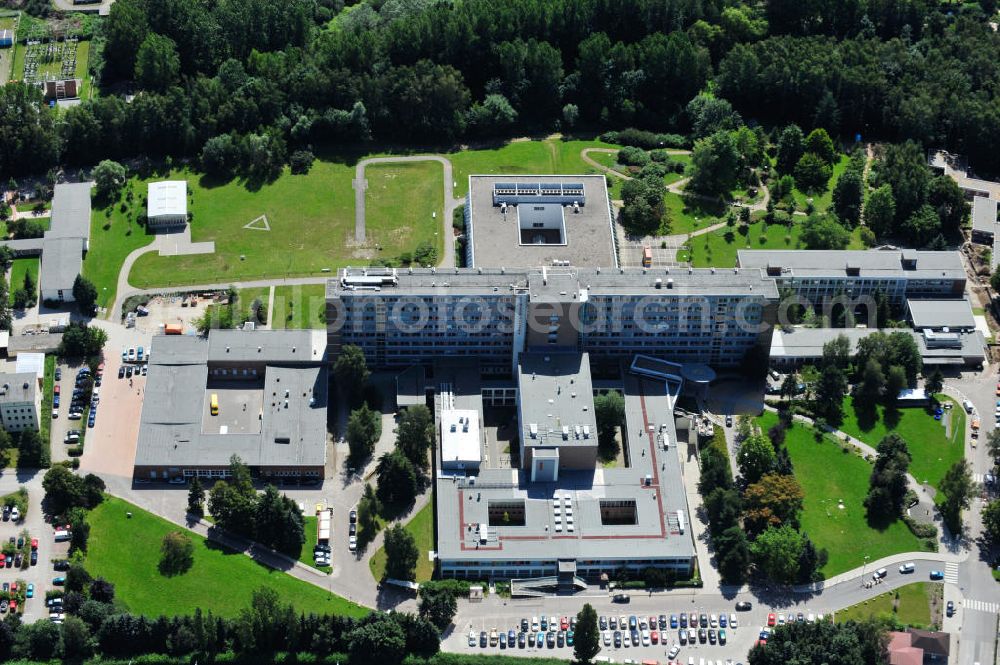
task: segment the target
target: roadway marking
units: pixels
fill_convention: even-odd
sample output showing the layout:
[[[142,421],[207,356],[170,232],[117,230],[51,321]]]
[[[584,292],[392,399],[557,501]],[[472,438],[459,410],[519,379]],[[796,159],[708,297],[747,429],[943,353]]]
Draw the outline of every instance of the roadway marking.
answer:
[[[991,613],[996,613],[1000,612],[1000,603],[966,599],[963,602],[963,606],[967,609],[981,611]]]
[[[958,563],[952,562],[947,562],[944,573],[944,581],[947,583],[958,584]]]

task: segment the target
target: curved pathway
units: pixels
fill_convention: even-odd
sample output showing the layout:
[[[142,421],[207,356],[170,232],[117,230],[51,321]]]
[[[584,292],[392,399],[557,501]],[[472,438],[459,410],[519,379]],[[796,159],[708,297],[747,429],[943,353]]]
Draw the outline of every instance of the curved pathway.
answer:
[[[363,244],[366,239],[365,216],[365,192],[367,188],[367,181],[365,177],[365,168],[372,164],[386,164],[428,161],[435,161],[441,163],[444,169],[443,182],[444,206],[442,217],[442,234],[445,241],[444,254],[438,267],[449,268],[455,267],[453,242],[448,242],[452,237],[452,211],[464,203],[464,199],[453,198],[453,168],[449,159],[438,155],[412,155],[408,156],[370,158],[359,161],[356,166],[355,178],[352,182],[352,186],[355,191],[355,241]]]

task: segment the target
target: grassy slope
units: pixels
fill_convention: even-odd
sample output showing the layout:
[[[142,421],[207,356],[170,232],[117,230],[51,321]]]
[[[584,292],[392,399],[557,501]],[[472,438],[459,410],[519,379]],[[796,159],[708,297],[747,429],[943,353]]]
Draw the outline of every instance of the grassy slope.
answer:
[[[299,611],[363,616],[367,610],[321,589],[256,563],[246,555],[225,550],[196,534],[188,532],[194,543],[194,565],[187,573],[171,578],[161,576],[157,569],[160,545],[164,534],[181,528],[120,499],[111,497],[90,513],[91,534],[85,566],[92,575],[105,577],[116,585],[116,596],[130,611],[150,615],[178,615],[192,613],[197,606],[229,618],[248,604],[253,591],[262,586],[272,587],[284,601],[291,602]],[[134,517],[126,519],[125,511],[130,511]]]
[[[863,504],[868,488],[871,465],[863,459],[853,454],[844,454],[838,444],[827,437],[817,444],[811,430],[800,424],[794,424],[787,434],[786,443],[798,479],[805,494],[801,526],[819,548],[827,548],[830,558],[822,572],[829,577],[861,565],[867,554],[872,561],[895,553],[922,550],[921,543],[900,520],[881,531],[872,528],[868,525]],[[765,431],[778,421],[775,414],[766,411],[757,421]],[[843,501],[845,507],[842,511],[837,506],[839,500]]]
[[[321,329],[325,327],[324,319],[325,315],[325,285],[309,285],[281,286],[275,287],[274,310],[271,314],[271,323],[273,328],[306,328]]]
[[[941,587],[940,583],[920,582],[907,585],[899,588],[899,605],[895,618],[900,622],[908,625],[927,626],[931,623],[930,598],[935,586]],[[860,620],[872,617],[891,616],[893,612],[894,600],[894,592],[887,592],[874,597],[864,602],[847,608],[836,613],[836,621],[841,622],[852,620]]]
[[[384,258],[394,258],[402,251],[410,251],[422,242],[428,242],[437,249],[438,257],[442,256],[445,240],[441,235],[444,206],[442,184],[442,166],[435,161],[395,164],[374,164],[367,167],[365,173],[368,184],[366,192],[366,234],[368,239],[382,248],[378,255]]]
[[[888,433],[895,431],[905,440],[912,456],[910,472],[920,482],[930,482],[935,487],[949,467],[964,456],[965,413],[959,404],[950,398],[939,395],[939,400],[953,402],[951,412],[954,424],[951,438],[945,436],[945,429],[941,421],[936,421],[931,413],[922,408],[909,408],[901,409],[898,423],[890,429],[884,419],[884,407],[878,406],[878,420],[872,424],[865,423],[865,429],[860,425],[850,397],[845,398],[844,408],[845,420],[839,429],[874,447]]]
[[[428,552],[434,548],[433,513],[433,502],[428,502],[405,526],[406,530],[414,536],[419,553],[416,568],[416,581],[420,582],[430,580],[433,573],[433,564],[428,559]],[[383,546],[370,558],[370,567],[374,579],[381,580],[384,574],[386,562],[386,553]]]
[[[36,257],[17,258],[12,262],[9,295],[9,300],[12,304],[14,293],[17,289],[22,288],[25,274],[29,271],[34,279],[36,296],[38,292],[38,283],[40,258]]]

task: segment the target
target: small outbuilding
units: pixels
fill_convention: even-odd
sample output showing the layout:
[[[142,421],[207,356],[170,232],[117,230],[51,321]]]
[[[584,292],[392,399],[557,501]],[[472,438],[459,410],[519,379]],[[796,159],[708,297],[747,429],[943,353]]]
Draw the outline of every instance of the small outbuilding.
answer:
[[[182,226],[187,223],[187,186],[186,181],[160,181],[149,183],[147,201],[147,223],[150,228],[164,228],[174,226]]]

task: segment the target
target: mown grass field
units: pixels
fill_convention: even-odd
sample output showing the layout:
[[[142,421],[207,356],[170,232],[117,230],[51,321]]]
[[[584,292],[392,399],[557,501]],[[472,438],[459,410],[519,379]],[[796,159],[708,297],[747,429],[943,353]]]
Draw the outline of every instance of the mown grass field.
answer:
[[[881,594],[866,601],[837,612],[835,618],[837,622],[845,622],[851,620],[859,621],[864,619],[885,617],[894,618],[899,622],[911,626],[930,626],[932,619],[930,605],[932,597],[941,593],[941,583],[919,582],[901,587],[897,590],[899,594],[898,608],[896,606],[895,597],[896,591]]]
[[[804,492],[804,505],[801,517],[801,530],[810,536],[817,548],[826,548],[830,557],[822,572],[828,577],[862,566],[866,555],[872,561],[895,553],[922,550],[922,543],[900,519],[881,530],[872,528],[867,521],[863,504],[868,489],[871,464],[851,452],[845,453],[837,442],[827,435],[817,442],[811,429],[797,422],[787,432],[785,444],[792,460],[795,474]],[[764,432],[777,422],[777,414],[766,412],[756,420]],[[842,500],[844,508],[837,507]]]
[[[964,456],[965,428],[966,414],[959,404],[949,397],[938,395],[938,401],[952,403],[950,411],[953,426],[951,436],[947,436],[943,421],[935,420],[931,411],[921,407],[911,407],[898,410],[898,422],[886,423],[884,406],[877,406],[877,419],[873,422],[860,421],[851,397],[844,398],[844,421],[838,429],[874,447],[890,432],[896,432],[905,440],[912,457],[910,472],[918,482],[927,482],[936,487],[950,467]]]
[[[303,328],[321,329],[325,328],[325,286],[321,284],[308,285],[276,286],[274,297],[274,310],[271,314],[271,322],[272,328],[304,329]]]
[[[152,616],[190,614],[198,607],[224,617],[233,617],[249,603],[253,591],[264,586],[272,587],[282,600],[291,603],[301,612],[363,616],[368,610],[310,584],[298,580],[284,573],[264,567],[243,554],[227,550],[123,500],[109,497],[87,517],[91,530],[85,566],[91,575],[104,577],[115,584],[117,600],[132,612]],[[194,565],[186,573],[173,577],[162,577],[157,568],[163,536],[172,531],[184,531],[194,542]],[[126,518],[126,512],[132,512],[132,519]]]
[[[430,580],[433,573],[433,563],[428,560],[428,554],[434,547],[434,524],[433,501],[430,501],[405,525],[405,529],[413,535],[419,552],[416,568],[416,581],[420,582]],[[371,557],[369,564],[374,580],[381,580],[384,576],[386,561],[386,553],[383,546]]]
[[[371,164],[365,168],[367,182],[365,210],[367,239],[376,245],[378,258],[394,259],[403,251],[410,251],[425,241],[436,248],[438,259],[443,255],[445,239],[442,235],[444,207],[443,192],[443,166],[435,161],[392,164]]]
[[[791,226],[776,224],[767,225],[762,221],[754,222],[747,227],[748,231],[745,235],[739,231],[739,225],[718,229],[712,232],[693,237],[690,242],[691,251],[678,251],[678,260],[691,262],[694,267],[735,267],[737,259],[737,252],[742,249],[802,249],[800,238],[801,224],[806,218],[801,216],[796,216]],[[863,249],[859,229],[855,229],[852,233],[850,242],[847,249]]]

